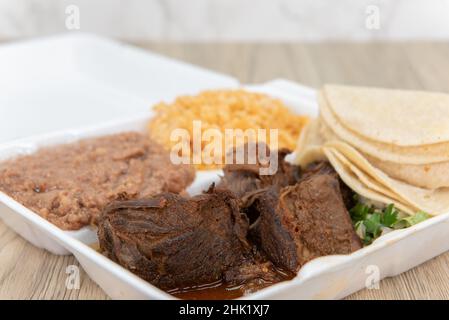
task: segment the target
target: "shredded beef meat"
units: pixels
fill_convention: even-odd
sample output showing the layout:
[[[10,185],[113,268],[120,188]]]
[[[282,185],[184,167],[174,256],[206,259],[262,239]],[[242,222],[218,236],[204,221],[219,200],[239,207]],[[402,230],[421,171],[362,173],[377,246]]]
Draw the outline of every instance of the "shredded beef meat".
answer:
[[[110,206],[102,215],[99,225],[100,248],[107,256],[144,279],[163,289],[185,288],[221,280],[225,271],[241,264],[251,252],[251,247],[246,238],[248,223],[244,215],[240,213],[237,200],[230,191],[211,189],[206,193],[188,199],[179,195],[167,193],[145,200],[118,202]]]
[[[319,170],[314,169],[310,172],[305,172],[302,179],[296,185],[284,187],[280,190],[272,189],[259,196],[255,205],[261,216],[254,226],[252,232],[256,240],[272,262],[292,272],[297,272],[302,265],[311,260],[321,256],[337,254],[348,254],[362,247],[359,237],[355,232],[341,193],[338,175],[328,163],[320,164]]]
[[[285,161],[285,156],[291,152],[287,149],[281,149],[277,151],[271,151],[266,144],[262,143],[255,144],[256,154],[256,163],[252,164],[248,164],[246,158],[244,164],[229,164],[224,167],[224,175],[222,179],[222,186],[227,188],[235,193],[239,197],[243,198],[252,192],[257,190],[275,186],[279,188],[293,184],[297,181],[300,176],[300,168]],[[265,175],[261,173],[260,169],[268,167],[268,164],[262,164],[259,160],[259,156],[257,156],[263,152],[268,157],[272,156],[271,152],[276,152],[275,158],[277,162],[277,166],[274,174]],[[249,146],[247,144],[242,147],[246,155]],[[238,153],[234,150],[234,154]]]
[[[270,157],[272,152],[276,152],[277,169],[275,173],[270,175],[262,175],[260,169],[269,165],[263,165],[258,161],[254,164],[229,164],[224,167],[224,174],[220,186],[231,190],[236,196],[240,197],[242,210],[246,213],[251,224],[258,218],[259,214],[252,205],[255,199],[270,188],[274,188],[279,189],[286,186],[295,184],[299,179],[301,175],[300,167],[291,164],[285,161],[285,157],[290,151],[286,149],[282,149],[277,151],[271,151],[265,143],[259,143],[256,145],[257,155],[262,151]],[[242,147],[246,153],[248,145]]]
[[[224,176],[218,188],[213,186],[204,194],[189,198],[169,193],[165,193],[143,200],[118,202],[109,206],[102,215],[99,224],[99,236],[101,249],[107,256],[146,280],[163,289],[170,290],[194,288],[219,281],[226,286],[237,286],[245,293],[252,292],[277,282],[289,279],[307,262],[317,257],[335,254],[347,254],[361,248],[361,243],[353,228],[345,202],[352,200],[352,192],[343,184],[330,164],[326,162],[315,163],[301,173],[300,168],[285,162],[286,149],[277,152],[278,160],[278,169],[275,174],[266,176],[260,174],[261,163],[228,165],[224,168]]]

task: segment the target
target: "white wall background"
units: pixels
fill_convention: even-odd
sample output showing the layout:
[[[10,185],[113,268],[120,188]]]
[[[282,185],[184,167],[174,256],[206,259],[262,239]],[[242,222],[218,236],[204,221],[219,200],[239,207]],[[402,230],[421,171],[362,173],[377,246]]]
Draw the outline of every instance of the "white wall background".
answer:
[[[276,0],[0,0],[0,39],[7,39],[51,34],[67,31],[66,22],[68,15],[66,11],[67,6],[73,4],[79,8],[80,30],[129,40],[168,41],[295,41],[396,39],[449,39],[449,0]]]

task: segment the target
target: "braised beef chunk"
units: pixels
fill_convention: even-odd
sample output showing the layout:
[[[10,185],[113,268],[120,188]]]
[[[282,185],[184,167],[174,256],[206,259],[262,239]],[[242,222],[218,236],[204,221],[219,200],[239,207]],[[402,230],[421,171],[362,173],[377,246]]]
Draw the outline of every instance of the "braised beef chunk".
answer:
[[[207,193],[188,199],[176,194],[165,193],[147,200],[116,202],[109,207],[101,217],[99,224],[100,249],[110,258],[144,279],[163,289],[185,288],[213,282],[222,279],[225,271],[241,264],[251,252],[251,248],[246,239],[248,223],[245,217],[240,214],[237,200],[230,191],[210,189]]]
[[[285,157],[290,151],[286,149],[282,149],[277,151],[270,151],[269,147],[263,143],[258,143],[255,147],[258,156],[263,151],[265,155],[272,156],[271,152],[277,152],[276,157],[277,164],[275,173],[270,175],[261,174],[260,169],[269,165],[261,164],[259,160],[254,164],[248,164],[248,159],[246,156],[244,164],[229,164],[224,167],[224,174],[220,186],[230,190],[241,199],[241,210],[246,213],[251,223],[255,221],[259,216],[259,212],[252,207],[253,202],[258,196],[269,188],[274,188],[279,189],[286,186],[294,184],[298,181],[301,174],[300,167],[291,164],[285,161]],[[247,155],[249,145],[247,144],[242,147]],[[237,153],[234,150],[234,155]]]
[[[302,177],[304,179],[311,175],[322,174],[337,174],[329,162],[325,161],[321,161],[310,164],[303,172]],[[354,198],[355,193],[339,178],[339,185],[343,200],[347,209],[353,208],[355,204],[355,196]]]
[[[293,184],[299,179],[300,173],[300,168],[285,161],[285,156],[291,152],[287,149],[282,149],[275,151],[270,151],[269,147],[263,143],[259,143],[255,145],[256,155],[256,163],[252,164],[248,163],[248,158],[246,157],[243,164],[229,164],[224,167],[224,174],[221,185],[232,191],[239,197],[243,197],[257,190],[275,186],[279,188]],[[269,165],[265,163],[263,165],[259,160],[259,156],[257,156],[262,153],[268,157],[271,157],[271,152],[277,152],[276,159],[276,165],[274,174],[261,174],[260,168],[267,168]],[[250,144],[247,144],[242,147],[246,155]],[[238,152],[235,150],[234,155]]]
[[[99,237],[101,251],[110,258],[149,282],[176,295],[191,297],[188,293],[213,284],[217,295],[227,292],[231,288],[245,294],[284,280],[291,279],[305,263],[317,257],[335,254],[347,254],[361,248],[361,243],[353,228],[345,202],[352,199],[352,191],[343,184],[330,164],[326,162],[315,163],[304,170],[301,176],[299,168],[285,162],[286,151],[281,150],[277,153],[279,166],[276,173],[270,176],[260,175],[261,163],[226,166],[223,179],[218,189],[213,186],[205,193],[192,198],[170,193],[165,193],[143,200],[115,202],[104,211],[99,220]]]
[[[303,179],[314,175],[323,174],[333,174],[336,172],[335,171],[329,162],[325,161],[318,161],[320,162],[315,162],[308,165],[306,169],[303,172],[302,177]]]
[[[254,247],[253,254],[239,265],[226,271],[224,275],[224,282],[229,286],[238,286],[243,294],[247,294],[256,291],[273,284],[293,278],[294,274],[278,268],[270,261],[267,258],[261,251]]]
[[[252,238],[267,255],[274,264],[292,272],[296,272],[298,265],[298,259],[294,235],[288,226],[284,224],[284,212],[278,208],[279,202],[279,195],[278,191],[274,189],[270,189],[259,197],[254,203],[255,210],[260,213],[260,217],[254,225],[251,231]]]
[[[271,189],[256,199],[255,205],[260,214],[260,218],[254,226],[252,232],[259,243],[261,248],[275,264],[296,273],[303,264],[317,257],[335,254],[347,254],[361,248],[361,243],[353,228],[349,213],[345,206],[340,188],[339,177],[329,164],[322,164],[309,172],[305,172],[303,178],[295,185],[282,188],[279,192],[275,189]]]

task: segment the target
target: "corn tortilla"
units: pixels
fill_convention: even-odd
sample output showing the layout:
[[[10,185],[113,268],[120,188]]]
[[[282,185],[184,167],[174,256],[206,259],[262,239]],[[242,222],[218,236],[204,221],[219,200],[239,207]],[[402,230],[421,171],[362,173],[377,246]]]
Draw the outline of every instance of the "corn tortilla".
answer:
[[[365,153],[373,157],[384,160],[402,164],[425,164],[449,161],[449,143],[436,144],[431,146],[413,147],[402,147],[392,144],[387,144],[369,140],[361,136],[357,133],[353,132],[342,125],[330,108],[323,94],[319,94],[318,97],[320,108],[320,115],[321,123],[320,127],[323,132],[326,139],[337,138],[350,144]],[[364,117],[369,118],[368,114]]]
[[[417,146],[428,145],[445,142],[449,142],[449,95],[441,93],[373,88],[335,85],[325,85],[323,91],[331,109],[345,127],[368,139],[379,142],[399,146]]]
[[[325,144],[325,146],[330,146],[336,149],[348,159],[352,163],[360,169],[365,172],[385,187],[393,191],[403,199],[404,199],[415,207],[432,215],[437,215],[449,211],[449,188],[429,189],[421,188],[397,180],[390,177],[380,170],[374,167],[355,149],[346,143],[339,141],[333,141]]]

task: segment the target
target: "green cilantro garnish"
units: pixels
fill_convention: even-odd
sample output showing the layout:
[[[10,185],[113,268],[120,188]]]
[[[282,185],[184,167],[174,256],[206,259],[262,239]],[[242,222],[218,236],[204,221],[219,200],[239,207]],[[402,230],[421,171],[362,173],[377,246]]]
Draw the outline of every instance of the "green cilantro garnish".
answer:
[[[395,229],[399,229],[409,227],[425,220],[431,217],[426,213],[421,211],[416,213],[417,214],[400,219],[398,210],[394,206],[394,204],[390,204],[382,210],[376,209],[372,206],[367,206],[359,201],[354,207],[349,210],[356,232],[362,240],[365,245],[370,244],[383,233],[384,230]]]
[[[381,222],[384,226],[388,227],[392,227],[398,220],[398,212],[395,208],[393,204],[390,204],[384,209],[383,214],[381,217]]]
[[[395,225],[395,229],[406,228],[412,226],[429,218],[430,218],[430,215],[425,212],[421,211],[419,211],[414,215],[403,218],[398,221]]]
[[[366,219],[368,215],[369,214],[373,212],[373,208],[369,207],[365,205],[360,202],[359,202],[351,209],[350,210],[350,214],[353,221],[354,222],[362,221]]]
[[[382,226],[381,221],[381,214],[377,212],[375,212],[367,217],[363,222],[364,225],[366,229],[366,233],[372,235],[374,239],[375,238],[376,238],[380,235],[382,230],[381,229]]]

